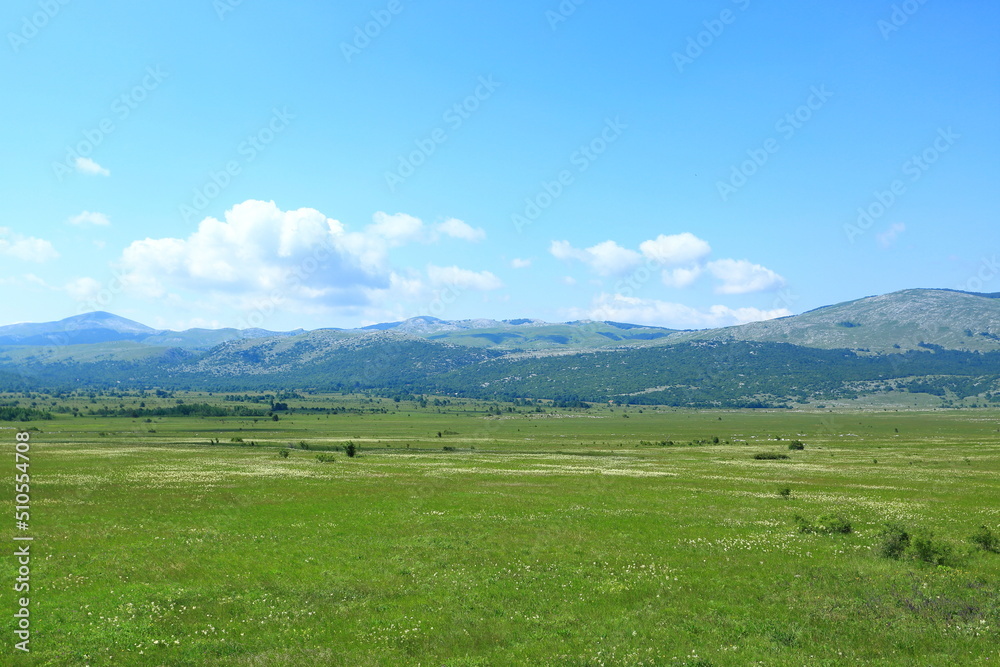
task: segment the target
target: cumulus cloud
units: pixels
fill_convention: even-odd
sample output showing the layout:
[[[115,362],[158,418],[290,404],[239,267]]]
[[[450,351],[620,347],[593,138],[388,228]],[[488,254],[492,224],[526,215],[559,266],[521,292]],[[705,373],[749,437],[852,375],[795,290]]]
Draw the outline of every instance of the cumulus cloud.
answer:
[[[618,275],[638,266],[641,261],[641,255],[635,251],[622,247],[613,241],[608,240],[586,249],[579,249],[574,247],[567,241],[553,241],[550,247],[550,253],[558,259],[580,261],[602,276]]]
[[[906,230],[905,224],[897,222],[890,226],[887,230],[876,235],[876,239],[879,245],[883,248],[887,248],[892,246],[900,235]]]
[[[78,172],[89,175],[93,175],[110,176],[110,171],[99,164],[90,158],[86,157],[77,157],[74,162],[74,166]]]
[[[108,226],[111,224],[109,219],[105,214],[98,212],[91,212],[86,210],[79,214],[68,218],[68,224],[79,226],[87,225],[102,226]]]
[[[503,284],[498,277],[488,271],[477,272],[460,268],[456,266],[442,267],[431,265],[427,267],[427,273],[430,283],[435,286],[448,286],[460,289],[466,289],[486,291],[502,288]]]
[[[686,232],[681,234],[671,235],[660,235],[653,239],[642,242],[639,247],[641,253],[646,257],[665,266],[693,264],[703,259],[711,253],[711,248],[707,242],[690,233]]]
[[[418,218],[402,213],[392,215],[379,211],[373,217],[374,223],[367,228],[372,234],[385,239],[391,244],[396,245],[419,240],[424,232],[423,222]]]
[[[689,268],[685,268],[665,269],[662,273],[662,280],[665,286],[676,288],[683,288],[690,285],[701,275],[703,270],[700,266],[696,265]]]
[[[778,288],[784,285],[786,281],[782,276],[763,266],[746,260],[721,259],[706,263],[706,268],[713,276],[722,282],[715,291],[721,294],[743,294]]]
[[[790,311],[784,308],[765,310],[750,307],[732,308],[722,305],[714,305],[706,309],[700,309],[682,304],[650,299],[645,299],[617,294],[600,293],[594,300],[589,310],[576,314],[593,320],[620,321],[679,329],[692,329],[715,328],[771,319],[791,315]]]
[[[650,270],[661,269],[662,284],[671,288],[685,288],[690,286],[706,272],[721,282],[714,290],[721,294],[743,294],[778,288],[785,284],[785,279],[774,271],[746,260],[724,259],[706,261],[712,250],[708,242],[689,232],[670,235],[663,234],[640,243],[637,251],[622,246],[611,240],[586,248],[577,248],[566,240],[552,241],[549,252],[557,259],[580,262],[600,276],[622,275],[641,266]]]
[[[486,239],[486,232],[480,228],[475,228],[460,220],[451,218],[435,226],[436,231],[447,236],[473,242],[478,242]]]
[[[430,229],[419,219],[406,214],[375,213],[371,224],[356,231],[312,208],[283,211],[272,202],[248,200],[226,211],[223,221],[209,216],[186,238],[148,238],[130,243],[117,262],[121,284],[133,295],[189,305],[197,297],[199,310],[282,311],[353,316],[384,312],[387,303],[403,304],[426,301],[438,285],[469,290],[494,290],[503,286],[499,278],[488,271],[473,271],[457,267],[427,266],[426,273],[416,270],[396,270],[388,259],[391,249],[408,243],[428,243],[439,233],[477,238],[477,231],[462,224],[448,224],[445,229]],[[87,298],[93,286],[82,279],[67,288]]]
[[[90,277],[80,277],[69,282],[64,286],[64,290],[71,296],[78,301],[88,301],[96,299],[101,289],[101,284],[96,280]]]
[[[510,264],[512,268],[517,269],[529,268],[533,262],[529,259],[525,259],[515,258],[511,260]]]
[[[386,288],[390,280],[383,266],[387,239],[396,240],[408,233],[406,220],[377,218],[369,235],[347,232],[342,224],[311,208],[283,212],[272,202],[248,200],[227,211],[223,221],[209,217],[187,238],[146,239],[133,242],[124,250],[119,262],[123,283],[132,290],[148,297],[160,297],[175,289],[189,289],[203,294],[255,296],[274,294],[291,301],[313,301],[330,305],[356,303],[366,301],[364,288]]]
[[[48,240],[26,236],[13,232],[10,228],[0,227],[0,256],[6,256],[25,261],[41,263],[58,258],[59,254]]]

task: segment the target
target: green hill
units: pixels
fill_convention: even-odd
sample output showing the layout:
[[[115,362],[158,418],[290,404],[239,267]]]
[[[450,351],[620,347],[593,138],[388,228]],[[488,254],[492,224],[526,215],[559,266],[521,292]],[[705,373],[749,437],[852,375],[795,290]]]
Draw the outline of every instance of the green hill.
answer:
[[[869,297],[821,308],[795,316],[732,327],[681,334],[671,338],[669,342],[684,342],[696,340],[782,342],[802,346],[829,349],[842,348],[875,352],[900,352],[935,345],[947,349],[977,351],[1000,351],[1000,295],[978,294],[946,290],[912,289],[884,295]]]

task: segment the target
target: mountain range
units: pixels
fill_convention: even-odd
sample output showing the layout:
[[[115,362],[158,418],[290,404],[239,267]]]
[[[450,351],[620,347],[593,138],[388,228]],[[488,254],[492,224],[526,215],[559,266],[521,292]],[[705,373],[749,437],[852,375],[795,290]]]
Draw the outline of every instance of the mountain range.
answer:
[[[1000,400],[1000,295],[929,289],[913,289],[827,306],[794,316],[718,329],[688,331],[607,321],[546,322],[530,319],[448,321],[426,316],[360,328],[278,332],[259,329],[192,329],[180,332],[160,330],[105,312],[87,313],[55,322],[0,326],[0,389],[76,386],[229,390],[270,389],[366,390],[397,394],[434,393],[501,399],[533,397],[575,401],[612,401],[710,407],[756,407],[876,397],[910,400],[905,394],[922,394],[941,404],[966,404]]]

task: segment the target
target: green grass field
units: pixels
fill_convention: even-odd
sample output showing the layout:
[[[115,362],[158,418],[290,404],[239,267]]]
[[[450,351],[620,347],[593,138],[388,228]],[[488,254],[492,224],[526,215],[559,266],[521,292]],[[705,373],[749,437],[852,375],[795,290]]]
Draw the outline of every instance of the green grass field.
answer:
[[[4,641],[0,662],[13,665],[956,665],[1000,663],[1000,556],[968,541],[983,524],[1000,535],[1000,411],[705,412],[612,406],[580,410],[501,406],[500,417],[487,404],[453,399],[445,406],[353,396],[291,398],[276,422],[266,417],[86,417],[96,407],[134,407],[138,397],[38,397],[38,408],[74,407],[84,414],[28,423],[0,422],[0,444],[9,475],[3,540],[14,552],[14,450],[17,430],[31,429],[31,654],[14,650],[16,558],[4,558]],[[898,560],[881,556],[885,523],[898,522],[913,538]],[[219,396],[180,395],[145,399],[149,407],[202,402],[234,407]],[[837,514],[852,525],[849,534],[821,530]],[[353,459],[341,450],[348,440],[361,448]],[[787,455],[788,459],[756,460],[762,451]]]

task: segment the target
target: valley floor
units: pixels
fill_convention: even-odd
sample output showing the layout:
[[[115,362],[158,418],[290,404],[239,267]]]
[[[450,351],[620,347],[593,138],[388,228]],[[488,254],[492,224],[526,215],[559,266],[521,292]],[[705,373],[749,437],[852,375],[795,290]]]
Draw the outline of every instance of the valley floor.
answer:
[[[16,558],[4,558],[4,665],[805,665],[959,665],[1000,663],[1000,554],[982,548],[1000,529],[1000,411],[697,411],[607,406],[581,410],[427,398],[427,402],[353,396],[297,396],[278,412],[267,402],[236,402],[213,395],[179,395],[144,399],[145,410],[185,403],[258,407],[261,416],[98,416],[87,411],[138,408],[139,397],[36,397],[36,408],[66,407],[51,420],[0,423],[0,451],[14,465],[16,433],[30,428],[31,520],[31,654],[14,650]],[[908,534],[896,559],[884,556],[895,538],[884,531],[887,523]],[[20,533],[9,520],[1,532],[8,547]],[[11,478],[5,500],[12,516],[15,502]]]

